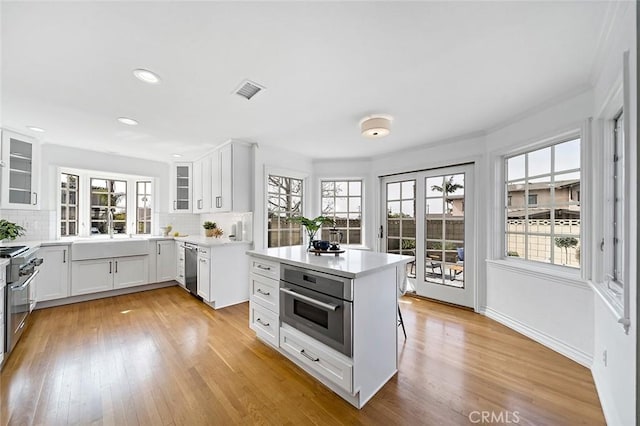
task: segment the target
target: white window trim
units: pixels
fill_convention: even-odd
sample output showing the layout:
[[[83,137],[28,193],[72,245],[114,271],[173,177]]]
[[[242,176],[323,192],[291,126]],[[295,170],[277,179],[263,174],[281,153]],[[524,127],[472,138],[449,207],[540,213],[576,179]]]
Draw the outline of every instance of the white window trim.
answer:
[[[588,275],[586,265],[591,248],[584,243],[587,239],[590,214],[582,206],[587,206],[590,199],[587,195],[592,178],[585,176],[584,167],[589,157],[590,135],[589,128],[592,120],[588,119],[579,126],[573,125],[567,130],[557,132],[540,138],[532,140],[516,149],[494,152],[494,168],[501,171],[495,175],[500,177],[500,189],[496,192],[500,214],[495,216],[500,218],[500,223],[496,228],[496,237],[500,240],[495,243],[499,249],[499,253],[494,253],[495,259],[501,259],[507,262],[512,262],[524,269],[534,272],[547,273],[556,272],[574,275],[582,281],[586,282]],[[551,264],[506,256],[506,227],[505,206],[507,206],[507,195],[505,186],[506,180],[506,160],[533,151],[572,140],[577,138],[581,139],[581,159],[580,164],[581,182],[581,224],[580,228],[581,254],[580,269],[561,265]]]
[[[502,182],[501,213],[502,223],[502,240],[500,257],[506,261],[524,264],[533,263],[540,266],[540,271],[556,270],[557,271],[566,271],[570,274],[574,274],[584,279],[585,277],[583,271],[586,263],[582,255],[583,249],[580,253],[580,268],[575,268],[567,266],[552,264],[548,264],[527,259],[519,259],[506,255],[506,244],[505,240],[506,228],[505,208],[507,205],[507,192],[505,188],[506,178],[506,160],[524,154],[540,149],[567,142],[573,139],[580,139],[580,178],[581,192],[587,191],[589,186],[588,181],[583,186],[583,181],[587,181],[584,175],[583,170],[588,149],[588,137],[589,133],[588,128],[592,120],[589,119],[581,128],[574,128],[529,144],[511,151],[506,152],[500,157],[503,181]],[[585,239],[585,209],[581,207],[587,204],[584,202],[580,202],[580,235],[581,247],[585,247],[587,243]],[[529,199],[527,198],[524,203],[528,206],[537,204],[529,204]]]
[[[309,204],[311,198],[308,192],[310,175],[306,173],[294,170],[267,166],[265,164],[263,178],[263,200],[262,204],[263,214],[263,247],[268,249],[268,176],[271,175],[286,177],[302,180],[302,206],[301,213],[304,217],[306,211],[310,211]],[[302,246],[306,247],[308,243],[306,233],[303,231]]]
[[[365,210],[365,192],[366,178],[361,176],[351,177],[340,177],[326,176],[317,178],[318,199],[319,203],[318,208],[318,214],[322,214],[322,181],[360,181],[362,186],[361,187],[361,244],[341,244],[341,248],[345,248],[361,250],[370,250],[370,248],[367,244],[366,232],[365,231],[366,227]]]
[[[57,239],[70,240],[81,238],[104,238],[104,236],[90,234],[90,197],[91,193],[90,188],[90,179],[109,179],[122,180],[127,182],[127,230],[137,231],[136,224],[136,182],[141,181],[151,181],[152,205],[152,211],[151,236],[156,226],[155,214],[157,211],[157,191],[154,178],[146,176],[132,175],[92,170],[59,167],[57,168],[55,193],[56,201],[56,235]],[[78,200],[77,217],[78,225],[78,234],[74,236],[61,236],[60,226],[61,216],[61,201],[60,197],[61,177],[62,172],[79,176],[79,190],[77,194]],[[125,235],[139,235],[135,232],[129,232]],[[149,234],[138,234],[141,235],[151,235]]]

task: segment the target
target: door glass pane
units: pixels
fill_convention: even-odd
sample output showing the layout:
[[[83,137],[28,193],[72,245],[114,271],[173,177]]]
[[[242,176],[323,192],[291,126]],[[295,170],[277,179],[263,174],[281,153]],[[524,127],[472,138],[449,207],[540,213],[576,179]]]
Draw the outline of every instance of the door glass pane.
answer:
[[[387,183],[387,199],[386,203],[387,219],[387,252],[415,256],[415,242],[416,232],[415,209],[415,180],[405,180],[407,181]],[[399,201],[388,201],[390,200],[401,200]]]
[[[465,238],[464,205],[465,197],[464,192],[465,174],[458,174],[425,178],[425,261],[424,282],[464,288],[464,242]]]

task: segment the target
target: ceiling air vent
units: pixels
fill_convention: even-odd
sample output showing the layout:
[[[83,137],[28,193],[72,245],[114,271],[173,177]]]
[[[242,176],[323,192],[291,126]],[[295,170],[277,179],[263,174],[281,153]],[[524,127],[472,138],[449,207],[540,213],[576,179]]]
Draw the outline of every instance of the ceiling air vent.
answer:
[[[249,80],[244,80],[240,85],[235,91],[234,93],[248,100],[249,100],[259,92],[264,89],[264,87],[256,83]]]

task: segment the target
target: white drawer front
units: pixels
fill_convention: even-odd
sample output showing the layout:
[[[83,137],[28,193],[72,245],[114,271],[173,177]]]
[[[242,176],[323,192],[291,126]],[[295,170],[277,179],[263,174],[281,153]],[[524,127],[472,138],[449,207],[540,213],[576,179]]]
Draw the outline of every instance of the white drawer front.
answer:
[[[279,315],[266,309],[252,302],[250,304],[250,326],[256,333],[261,338],[275,347],[278,347],[279,335]]]
[[[252,273],[250,275],[250,288],[251,300],[272,311],[277,314],[279,311],[279,281]]]
[[[314,371],[319,373],[327,379],[333,382],[348,392],[353,394],[352,383],[352,364],[341,358],[341,356],[331,353],[331,349],[326,349],[320,346],[317,342],[306,336],[292,331],[285,328],[281,328],[280,333],[280,348],[284,350],[292,356]]]
[[[270,278],[277,280],[281,279],[280,278],[280,272],[279,263],[260,259],[251,257],[250,272]]]

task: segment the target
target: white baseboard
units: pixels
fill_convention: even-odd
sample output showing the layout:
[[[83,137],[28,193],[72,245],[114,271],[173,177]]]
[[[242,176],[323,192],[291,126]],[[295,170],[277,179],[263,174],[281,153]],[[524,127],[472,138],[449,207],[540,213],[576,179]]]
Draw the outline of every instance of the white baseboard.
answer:
[[[518,332],[547,347],[590,369],[593,362],[593,357],[585,352],[541,331],[535,329],[519,321],[488,307],[484,307],[479,310],[480,313]]]

